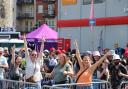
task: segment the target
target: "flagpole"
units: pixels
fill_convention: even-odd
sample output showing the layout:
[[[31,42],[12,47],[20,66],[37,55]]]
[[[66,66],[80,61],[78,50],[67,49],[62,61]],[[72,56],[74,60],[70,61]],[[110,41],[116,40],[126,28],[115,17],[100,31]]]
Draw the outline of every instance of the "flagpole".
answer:
[[[91,42],[92,46],[92,51],[94,51],[94,30],[93,32],[95,23],[94,14],[94,0],[91,0],[91,4],[90,15],[89,21],[90,27],[90,31],[92,34],[92,38]]]
[[[82,45],[81,46],[82,43],[82,38],[81,40],[82,36],[81,38],[82,34],[81,35],[82,31],[81,33],[82,28],[80,26],[80,43],[79,41],[80,45],[80,48],[79,46],[81,52],[82,47],[81,49]],[[80,20],[82,16],[82,6],[80,2]],[[83,0],[81,0],[81,1],[82,1]]]
[[[61,11],[62,13],[61,8],[61,0],[57,0],[58,6],[58,13],[59,11],[57,18],[57,20],[60,20],[61,18]],[[61,28],[57,28],[58,36],[58,38],[60,38],[61,30]]]

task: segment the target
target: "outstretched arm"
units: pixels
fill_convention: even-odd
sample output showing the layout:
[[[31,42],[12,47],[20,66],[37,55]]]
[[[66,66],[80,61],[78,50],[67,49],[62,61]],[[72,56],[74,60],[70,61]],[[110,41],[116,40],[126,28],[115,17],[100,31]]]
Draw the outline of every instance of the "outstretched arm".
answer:
[[[45,39],[43,37],[41,40],[41,46],[39,54],[39,57],[37,58],[42,59],[43,55],[42,54],[44,49],[44,45]]]
[[[12,48],[11,46],[12,53],[12,57],[11,62],[15,67],[15,44]]]
[[[78,46],[76,39],[74,43],[74,44],[76,51],[76,55],[80,68],[84,67],[83,66],[82,62],[84,61],[81,59],[81,58]]]
[[[119,71],[118,75],[120,76],[128,79],[128,74],[126,66],[125,68],[124,66],[123,71],[122,73],[121,70]]]
[[[119,73],[121,74],[118,75],[128,79],[128,74]]]
[[[26,37],[24,33],[23,39],[24,41],[25,54],[25,59],[30,59],[28,50]]]
[[[101,58],[100,59],[100,60],[96,62],[96,63],[92,65],[91,70],[93,73],[97,67],[105,60],[106,60],[107,56],[111,54],[108,52]]]

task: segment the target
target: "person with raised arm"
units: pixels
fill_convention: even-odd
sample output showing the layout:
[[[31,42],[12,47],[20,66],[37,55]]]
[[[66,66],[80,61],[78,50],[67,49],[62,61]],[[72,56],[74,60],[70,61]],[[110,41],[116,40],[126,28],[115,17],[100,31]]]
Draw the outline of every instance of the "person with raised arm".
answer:
[[[82,58],[81,58],[77,43],[76,39],[74,43],[76,50],[76,55],[80,68],[79,72],[77,73],[77,77],[76,82],[79,83],[85,83],[81,85],[78,85],[77,88],[78,89],[80,88],[81,89],[81,87],[84,87],[84,89],[92,89],[91,83],[92,81],[93,74],[96,69],[107,57],[110,53],[109,52],[105,54],[101,59],[100,57],[100,60],[95,63],[96,64],[91,65],[91,59],[89,58],[90,57],[85,55],[82,60]],[[86,83],[90,83],[91,84],[86,84]]]
[[[15,45],[11,48],[12,52],[12,56],[11,63],[9,69],[9,78],[12,80],[18,80],[16,81],[21,80],[22,80],[23,74],[22,69],[20,67],[22,63],[22,57],[18,55],[15,55]]]
[[[40,50],[39,55],[38,55],[36,50],[33,50],[30,54],[27,49],[29,49],[27,47],[27,43],[25,35],[24,36],[24,42],[25,52],[26,58],[25,56],[26,62],[26,71],[25,69],[26,73],[25,78],[27,82],[37,83],[38,87],[38,89],[41,89],[41,83],[42,75],[40,70],[42,65],[41,61],[43,57],[42,58],[43,54],[42,56],[44,45],[44,39],[41,39],[41,41],[42,41]]]
[[[73,70],[71,66],[67,61],[67,57],[66,54],[62,53],[60,55],[59,53],[57,60],[58,60],[58,64],[56,65],[51,73],[46,73],[46,75],[44,76],[49,77],[53,77],[55,84],[62,84],[69,83],[69,80],[66,78],[69,76],[73,76],[74,74]]]

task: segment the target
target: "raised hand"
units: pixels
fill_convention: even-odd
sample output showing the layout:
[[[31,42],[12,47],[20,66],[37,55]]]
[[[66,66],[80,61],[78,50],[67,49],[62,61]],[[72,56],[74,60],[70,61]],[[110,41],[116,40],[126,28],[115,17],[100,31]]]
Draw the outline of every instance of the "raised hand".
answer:
[[[11,47],[12,52],[14,52],[16,47],[14,43],[13,47]]]
[[[74,44],[76,51],[76,55],[80,68],[83,68],[83,63],[82,65],[83,61],[80,54],[77,42],[75,39]]]
[[[44,37],[42,37],[41,41],[44,42],[46,41]]]
[[[105,55],[106,57],[110,55],[112,55],[111,51],[108,51]]]
[[[23,39],[25,40],[26,39],[26,35],[24,33],[23,35]]]
[[[81,53],[79,51],[78,45],[76,40],[75,39],[74,44],[76,50],[76,54],[77,54]]]
[[[12,52],[12,56],[11,63],[14,64],[15,67],[15,48],[16,48],[14,43],[13,47],[11,47]]]

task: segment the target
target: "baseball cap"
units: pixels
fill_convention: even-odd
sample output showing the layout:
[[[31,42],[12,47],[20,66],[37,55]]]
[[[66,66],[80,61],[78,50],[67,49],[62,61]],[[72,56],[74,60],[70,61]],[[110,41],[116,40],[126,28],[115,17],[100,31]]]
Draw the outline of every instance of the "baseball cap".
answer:
[[[51,53],[52,51],[56,51],[56,49],[52,47],[53,48],[50,48]]]
[[[43,51],[49,53],[49,52],[50,51],[46,49],[46,50]]]
[[[116,54],[113,56],[113,61],[116,60],[121,60],[120,56]]]

